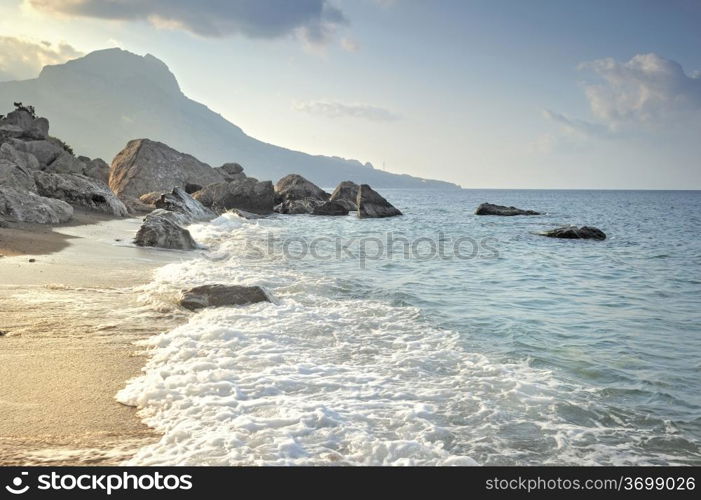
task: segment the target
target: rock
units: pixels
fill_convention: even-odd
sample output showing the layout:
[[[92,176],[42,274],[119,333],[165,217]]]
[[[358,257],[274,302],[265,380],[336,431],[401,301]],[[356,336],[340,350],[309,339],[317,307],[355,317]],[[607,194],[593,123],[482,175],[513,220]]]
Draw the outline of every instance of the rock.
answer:
[[[324,201],[308,198],[304,199],[296,200],[287,200],[280,203],[274,207],[274,211],[278,213],[291,215],[298,214],[312,214],[318,205],[325,203]]]
[[[97,158],[84,163],[84,175],[98,181],[107,186],[109,183],[110,167],[104,160]]]
[[[224,181],[223,176],[214,169],[190,155],[179,152],[164,144],[146,139],[138,139],[129,142],[125,148],[113,159],[109,184],[112,190],[119,196],[125,195],[136,198],[146,193],[156,191],[169,192],[176,187],[181,187],[188,183],[206,185]]]
[[[524,215],[528,216],[533,215],[541,215],[541,213],[535,211],[519,209],[512,206],[504,206],[487,203],[484,203],[479,206],[475,212],[475,215],[483,215],[506,216],[515,216]]]
[[[46,118],[35,118],[27,109],[19,108],[7,114],[7,116],[0,121],[0,129],[13,130],[13,137],[21,137],[27,139],[45,139],[48,137],[49,123]]]
[[[250,304],[262,302],[271,302],[263,289],[257,286],[233,286],[217,284],[194,287],[183,292],[180,304],[183,307],[190,310],[195,310],[210,307],[218,307]]]
[[[118,197],[126,207],[129,214],[137,215],[141,215],[146,214],[151,212],[155,209],[155,205],[151,204],[145,204],[140,200],[132,197],[126,196]],[[161,196],[160,192],[158,195]]]
[[[266,216],[252,213],[253,212],[249,212],[242,210],[236,209],[232,209],[230,212],[242,218],[250,220],[254,220],[266,218]]]
[[[222,175],[223,179],[227,182],[233,182],[241,180],[247,176],[243,172],[243,168],[240,164],[236,163],[226,163],[214,170],[218,171]]]
[[[34,155],[38,161],[41,169],[45,169],[50,164],[55,161],[58,156],[64,152],[63,148],[55,142],[50,140],[45,140],[23,141],[15,139],[11,141],[14,148]]]
[[[356,203],[358,207],[358,218],[382,218],[403,215],[400,211],[392,205],[384,198],[376,192],[367,184],[364,184],[359,187]]]
[[[0,146],[0,159],[7,160],[27,170],[38,170],[40,166],[39,162],[34,155],[17,149],[10,143],[5,143]]]
[[[28,259],[28,262],[31,263],[35,263],[36,261],[36,259],[32,258]]]
[[[60,199],[70,204],[117,216],[124,216],[129,215],[126,206],[110,191],[108,187],[98,183],[94,180],[81,175],[62,175],[35,170],[34,175],[38,194],[49,198]]]
[[[45,170],[52,173],[59,174],[72,174],[83,175],[85,170],[86,165],[76,157],[66,151],[62,151],[55,160],[48,165]]]
[[[0,186],[12,188],[19,190],[24,190],[36,192],[37,188],[32,171],[31,171],[5,159],[0,159]]]
[[[169,249],[190,250],[197,248],[197,246],[189,231],[181,226],[183,222],[184,216],[173,212],[158,209],[152,212],[145,217],[142,225],[138,231],[135,238],[134,243],[139,246],[146,247],[156,247]]]
[[[192,196],[205,206],[220,213],[233,209],[239,209],[259,214],[267,214],[273,212],[274,192],[271,181],[260,182],[253,178],[247,178],[232,183],[222,182],[211,184]]]
[[[162,195],[155,203],[156,208],[179,213],[185,215],[190,221],[205,221],[210,220],[216,217],[215,213],[201,204],[200,202],[194,199],[181,188],[174,188],[172,193]]]
[[[48,137],[49,127],[49,120],[43,117],[39,117],[34,120],[31,130],[36,136],[42,139],[46,139]]]
[[[71,219],[73,212],[73,207],[64,201],[42,197],[30,191],[17,189],[9,187],[0,186],[0,218],[4,219],[11,222],[23,222],[45,224],[56,224],[66,222]]]
[[[605,240],[607,237],[604,232],[597,228],[588,226],[584,226],[579,228],[575,226],[565,226],[541,233],[544,236],[555,238],[572,239],[584,239]]]
[[[198,184],[190,183],[186,183],[184,187],[185,192],[188,194],[192,194],[203,189],[203,186],[202,186]]]
[[[330,195],[314,184],[297,174],[290,174],[279,180],[275,186],[275,200],[276,204],[293,201],[306,200],[329,201]]]
[[[337,201],[327,201],[315,207],[312,212],[312,215],[331,216],[344,216],[348,215],[349,211],[346,207],[346,205],[341,203]]]
[[[155,191],[153,192],[147,193],[139,197],[139,200],[144,204],[153,206],[155,209],[155,203],[165,194],[159,191]]]
[[[330,200],[342,204],[349,211],[357,211],[357,201],[359,186],[351,181],[342,181],[336,188],[331,195]]]

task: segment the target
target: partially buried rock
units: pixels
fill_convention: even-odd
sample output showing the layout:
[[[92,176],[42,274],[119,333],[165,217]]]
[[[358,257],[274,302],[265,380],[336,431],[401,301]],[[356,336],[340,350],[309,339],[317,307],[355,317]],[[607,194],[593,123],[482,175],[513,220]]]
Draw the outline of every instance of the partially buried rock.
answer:
[[[597,228],[588,226],[584,226],[579,228],[575,226],[565,226],[542,233],[542,235],[553,238],[574,239],[584,239],[605,240],[607,237],[604,232]]]
[[[137,233],[134,243],[139,246],[183,250],[192,250],[198,247],[188,230],[181,226],[181,224],[187,224],[187,217],[178,213],[157,209],[144,218],[144,222]]]
[[[257,286],[233,286],[217,284],[209,285],[200,286],[184,291],[179,304],[183,307],[192,310],[200,309],[210,307],[218,307],[250,304],[262,302],[271,302],[263,289]]]
[[[487,203],[484,203],[479,206],[475,212],[475,215],[511,216],[519,216],[523,215],[528,216],[537,215],[541,215],[539,212],[521,209],[511,206],[504,206]]]
[[[392,205],[384,198],[376,192],[367,184],[364,184],[359,187],[357,200],[356,203],[358,207],[358,218],[380,218],[398,216],[403,214],[399,210]]]

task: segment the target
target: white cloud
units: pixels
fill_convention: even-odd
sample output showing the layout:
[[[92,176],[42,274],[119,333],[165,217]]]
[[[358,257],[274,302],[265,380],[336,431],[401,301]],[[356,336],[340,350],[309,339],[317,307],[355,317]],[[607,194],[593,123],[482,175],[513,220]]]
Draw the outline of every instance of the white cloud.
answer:
[[[347,117],[364,119],[374,121],[393,121],[399,119],[399,116],[393,112],[384,108],[368,104],[356,103],[351,104],[328,100],[316,100],[299,102],[294,105],[295,110],[329,118],[338,118]]]
[[[359,42],[353,39],[346,38],[342,38],[340,42],[342,49],[348,52],[357,52],[360,50],[360,46]]]
[[[28,79],[36,77],[45,65],[62,63],[68,60],[82,56],[83,54],[65,42],[55,44],[45,41],[40,42],[12,37],[0,36],[0,81]]]

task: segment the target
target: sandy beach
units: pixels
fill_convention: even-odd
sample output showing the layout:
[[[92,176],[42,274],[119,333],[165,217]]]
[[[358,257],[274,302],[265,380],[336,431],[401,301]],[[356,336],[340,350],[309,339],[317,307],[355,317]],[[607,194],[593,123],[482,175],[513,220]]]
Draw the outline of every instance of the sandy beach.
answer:
[[[135,409],[117,403],[113,397],[129,378],[137,376],[146,359],[134,342],[175,325],[182,318],[156,312],[139,303],[137,287],[147,282],[153,269],[172,261],[189,257],[181,253],[137,248],[130,244],[140,219],[109,219],[101,216],[78,214],[72,224],[54,227],[0,228],[0,345],[0,414],[0,465],[45,464],[49,465],[116,464],[132,455],[137,448],[158,437],[136,417]]]

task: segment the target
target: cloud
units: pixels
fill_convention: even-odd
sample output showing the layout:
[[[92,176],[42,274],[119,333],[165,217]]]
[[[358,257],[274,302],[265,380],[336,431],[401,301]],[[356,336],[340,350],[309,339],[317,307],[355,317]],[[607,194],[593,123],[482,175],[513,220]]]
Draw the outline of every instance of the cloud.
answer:
[[[602,83],[585,85],[585,92],[593,115],[613,129],[633,123],[653,124],[657,121],[665,121],[669,119],[677,119],[682,115],[701,112],[701,79],[687,75],[680,64],[653,53],[636,55],[627,62],[620,63],[611,58],[582,63],[578,68],[592,71],[602,79]]]
[[[610,132],[604,125],[583,120],[567,117],[566,115],[545,109],[541,111],[544,117],[561,125],[562,129],[570,135],[584,137],[595,137],[593,136],[604,137],[610,135]]]
[[[203,37],[222,37],[234,35],[241,35],[253,38],[277,38],[294,34],[310,43],[324,44],[334,36],[338,28],[348,24],[348,20],[340,9],[330,4],[328,0],[112,0],[25,0],[34,8],[52,14],[126,21],[145,21],[159,28],[184,30]]]
[[[329,118],[340,118],[347,117],[364,119],[374,121],[391,121],[398,120],[399,116],[391,111],[383,108],[367,104],[347,104],[335,101],[323,100],[309,101],[299,102],[294,105],[295,110]]]
[[[342,38],[340,42],[341,48],[346,51],[354,53],[360,51],[360,45],[358,41],[352,39],[346,38]]]
[[[45,41],[39,42],[17,38],[0,36],[0,81],[28,79],[37,77],[43,66],[51,64],[58,64],[84,55],[66,42],[55,44]]]

